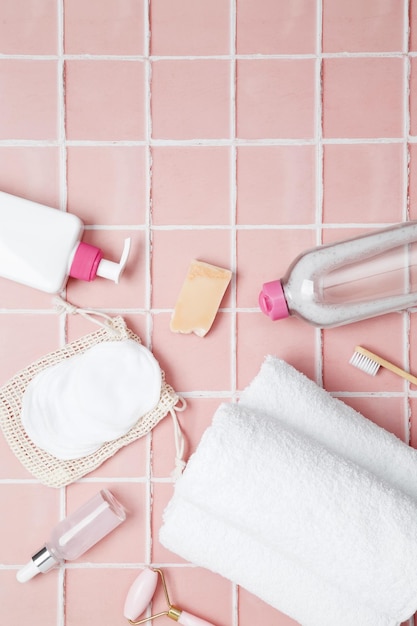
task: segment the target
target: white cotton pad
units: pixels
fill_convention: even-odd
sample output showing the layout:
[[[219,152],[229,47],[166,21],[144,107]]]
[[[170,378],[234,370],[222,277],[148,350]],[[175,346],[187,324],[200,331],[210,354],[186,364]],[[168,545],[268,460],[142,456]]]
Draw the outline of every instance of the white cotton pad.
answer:
[[[74,390],[79,401],[83,414],[88,415],[90,423],[105,426],[111,431],[125,431],[126,427],[130,428],[138,419],[138,414],[142,415],[154,408],[159,400],[162,380],[160,368],[158,363],[151,352],[133,340],[126,340],[122,342],[113,342],[101,343],[85,353],[75,373],[74,382]],[[113,411],[117,411],[117,416],[113,415]]]
[[[104,443],[124,436],[140,418],[157,406],[161,393],[162,377],[159,364],[150,351],[137,342],[128,339],[122,341],[97,344],[84,353],[70,358],[39,373],[29,384],[23,397],[21,419],[27,434],[37,446],[58,458],[66,460],[80,458],[94,452]]]

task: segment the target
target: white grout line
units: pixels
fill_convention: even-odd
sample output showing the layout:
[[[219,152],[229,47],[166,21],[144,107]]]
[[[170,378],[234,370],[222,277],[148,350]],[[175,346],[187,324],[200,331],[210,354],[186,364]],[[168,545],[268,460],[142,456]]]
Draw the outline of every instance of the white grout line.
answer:
[[[316,137],[296,138],[261,138],[249,139],[237,137],[233,138],[224,138],[208,139],[203,137],[192,139],[165,139],[151,138],[147,140],[74,140],[66,139],[66,147],[149,147],[192,147],[196,146],[203,147],[227,147],[231,146],[253,148],[273,146],[316,146]],[[345,145],[392,144],[403,144],[404,136],[398,137],[382,137],[322,138],[323,145]],[[39,148],[60,147],[62,143],[58,140],[0,139],[0,147],[35,147]],[[408,139],[410,143],[417,143],[417,136],[410,135]]]
[[[151,34],[150,15],[150,6],[148,2],[144,2],[144,43],[145,65],[145,82],[146,86],[145,97],[145,144],[147,149],[146,172],[145,182],[146,186],[146,195],[145,246],[144,258],[145,266],[145,298],[146,320],[146,337],[145,341],[148,348],[152,350],[153,317],[150,313],[151,308],[152,290],[151,272],[152,252],[152,154],[151,146],[152,130],[151,102],[152,70],[150,59]],[[145,504],[145,559],[147,564],[151,564],[152,554],[152,544],[153,540],[152,529],[152,431],[146,435],[146,481]]]
[[[410,61],[408,56],[409,42],[409,0],[403,0],[403,11],[404,15],[403,30],[403,118],[403,197],[402,218],[405,222],[409,217],[409,173],[408,169],[409,151],[408,140],[410,125],[409,96],[408,96],[410,80]],[[405,311],[402,315],[403,329],[403,334],[402,359],[404,363],[404,367],[409,370],[410,364],[410,313]],[[404,385],[405,392],[403,406],[403,422],[406,441],[408,444],[410,440],[409,410],[410,402],[409,394],[410,386],[405,380]],[[409,287],[409,278],[406,279]]]
[[[323,69],[323,63],[322,40],[323,35],[322,26],[322,4],[321,0],[317,0],[316,27],[316,65],[315,70],[316,74],[315,79],[315,137],[316,147],[315,156],[316,160],[315,167],[316,175],[315,180],[316,188],[315,199],[316,205],[315,212],[316,234],[316,245],[322,244],[323,224],[323,188],[324,184],[323,177],[324,154],[323,147],[323,85],[322,81]],[[323,386],[323,331],[319,329],[315,329],[316,379],[317,384]]]
[[[229,61],[234,59],[241,60],[296,60],[314,59],[317,55],[313,53],[287,54],[270,54],[255,53],[251,54],[237,54],[191,55],[133,55],[63,54],[63,59],[73,61],[85,61],[98,62],[102,61],[125,62],[134,62],[150,60],[152,62],[189,61],[212,60],[220,60]],[[398,50],[394,51],[368,52],[367,51],[353,52],[323,52],[321,57],[330,59],[365,58],[401,58],[405,52]],[[52,61],[57,59],[59,55],[4,54],[0,54],[0,60],[31,60],[35,62]],[[410,56],[417,57],[417,51],[410,51]]]
[[[230,52],[231,56],[230,73],[230,134],[231,138],[230,155],[230,199],[231,259],[232,280],[230,285],[231,295],[231,317],[230,321],[231,343],[230,349],[231,365],[231,398],[235,395],[237,387],[237,301],[237,230],[236,226],[237,220],[237,177],[238,155],[236,140],[237,136],[237,74],[238,70],[237,63],[237,13],[236,0],[230,0]],[[231,626],[239,626],[238,585],[232,582]]]
[[[65,115],[65,72],[64,49],[64,11],[63,0],[57,0],[57,31],[58,43],[57,83],[58,95],[57,93],[58,110],[58,129],[59,161],[59,210],[66,211],[67,204],[67,161],[66,138]],[[57,626],[64,626],[65,622],[65,572],[61,569],[58,575],[58,583],[57,590],[58,594],[57,603]],[[67,340],[67,315],[63,313],[59,315],[60,333],[60,346],[64,346]],[[59,489],[60,519],[63,519],[66,515],[66,488],[64,487]]]
[[[232,271],[232,277],[230,286],[231,300],[231,363],[231,389],[232,393],[236,393],[237,383],[237,317],[236,313],[237,301],[237,232],[236,224],[237,220],[237,176],[238,156],[236,144],[237,126],[237,73],[238,69],[236,60],[237,46],[236,19],[237,21],[236,0],[230,0],[230,50],[232,59],[230,69],[230,131],[232,143],[230,150],[230,228],[231,234],[230,268]]]

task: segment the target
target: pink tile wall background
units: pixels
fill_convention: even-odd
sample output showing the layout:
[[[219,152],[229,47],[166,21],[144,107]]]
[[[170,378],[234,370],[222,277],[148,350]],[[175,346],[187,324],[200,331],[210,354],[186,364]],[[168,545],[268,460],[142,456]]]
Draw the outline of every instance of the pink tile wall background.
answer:
[[[417,448],[417,390],[385,371],[372,379],[347,364],[356,344],[362,344],[417,373],[417,327],[413,311],[322,332],[292,318],[274,325],[258,311],[257,296],[262,282],[281,276],[293,258],[305,248],[417,216],[417,0],[43,0],[4,0],[0,6],[0,189],[79,215],[86,225],[85,241],[102,247],[107,256],[118,256],[124,237],[131,236],[134,249],[119,287],[98,279],[94,284],[68,283],[67,298],[78,305],[121,315],[157,356],[169,381],[189,402],[180,419],[191,455],[220,402],[235,399],[257,372],[265,354],[273,353],[286,360],[372,420]],[[157,540],[163,510],[172,494],[173,426],[167,418],[147,437],[132,444],[79,482],[59,491],[41,485],[21,465],[0,435],[0,622],[21,626],[86,626],[93,624],[124,625],[123,602],[130,584],[145,563],[164,566],[174,602],[220,626],[295,626],[295,622],[217,575],[195,567],[164,549]],[[82,317],[57,315],[49,295],[0,279],[0,384],[38,357],[94,330]],[[15,580],[16,571],[43,543],[53,525],[103,486],[110,487],[131,511],[127,523],[80,559],[22,586]],[[190,259],[195,257],[233,269],[233,279],[212,329],[206,337],[174,335],[169,330],[170,316]],[[162,610],[164,597],[158,592],[153,609]]]

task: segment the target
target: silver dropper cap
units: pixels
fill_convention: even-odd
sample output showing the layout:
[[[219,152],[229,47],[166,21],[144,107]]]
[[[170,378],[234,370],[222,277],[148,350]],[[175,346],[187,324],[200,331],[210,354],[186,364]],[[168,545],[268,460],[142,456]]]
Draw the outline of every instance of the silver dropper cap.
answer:
[[[19,582],[26,582],[35,576],[40,573],[45,573],[57,565],[58,563],[57,559],[52,555],[45,545],[41,550],[39,550],[25,566],[18,571],[16,577]]]

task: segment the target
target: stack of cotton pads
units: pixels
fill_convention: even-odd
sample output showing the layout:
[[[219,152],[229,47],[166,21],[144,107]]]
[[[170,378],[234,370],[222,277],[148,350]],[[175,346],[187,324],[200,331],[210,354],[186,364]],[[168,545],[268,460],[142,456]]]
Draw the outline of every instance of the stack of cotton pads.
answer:
[[[81,458],[95,452],[105,443],[125,435],[141,417],[156,407],[160,398],[162,381],[162,375],[158,362],[150,351],[135,341],[129,339],[121,341],[99,343],[82,354],[74,356],[44,370],[35,376],[28,386],[23,397],[21,420],[26,433],[37,446],[57,458],[65,460]]]

